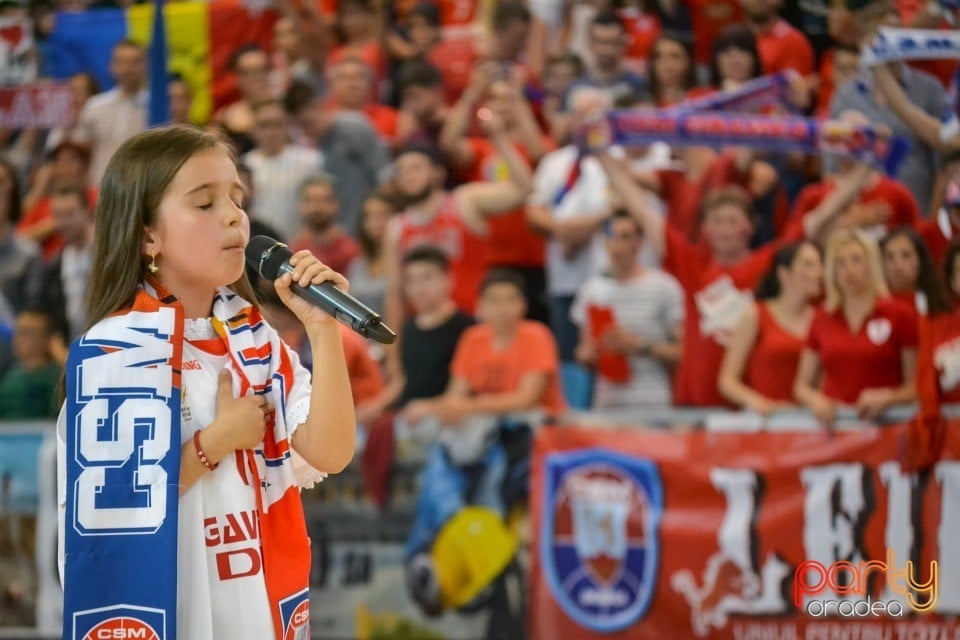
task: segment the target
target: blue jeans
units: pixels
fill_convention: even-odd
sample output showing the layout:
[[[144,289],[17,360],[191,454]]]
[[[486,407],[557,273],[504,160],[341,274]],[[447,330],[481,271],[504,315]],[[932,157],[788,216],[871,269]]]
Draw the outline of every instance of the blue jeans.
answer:
[[[551,295],[549,300],[550,306],[550,325],[558,345],[560,360],[570,362],[574,360],[574,351],[578,342],[579,336],[578,327],[570,320],[570,312],[574,299],[573,295]]]

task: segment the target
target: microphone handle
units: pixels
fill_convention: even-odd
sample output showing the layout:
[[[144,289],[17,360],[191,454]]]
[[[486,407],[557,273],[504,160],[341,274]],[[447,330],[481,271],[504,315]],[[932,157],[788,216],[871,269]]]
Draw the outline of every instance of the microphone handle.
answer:
[[[331,282],[325,282],[318,285],[311,284],[306,287],[302,287],[295,282],[291,286],[291,290],[300,297],[317,306],[340,322],[367,338],[367,329],[372,325],[380,323],[380,316],[354,298],[336,288]],[[286,273],[294,273],[294,268],[285,260],[280,267],[278,277]]]

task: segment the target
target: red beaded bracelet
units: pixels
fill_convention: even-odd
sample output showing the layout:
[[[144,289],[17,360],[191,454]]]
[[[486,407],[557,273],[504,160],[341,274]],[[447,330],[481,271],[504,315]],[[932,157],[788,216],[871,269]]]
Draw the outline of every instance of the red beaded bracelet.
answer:
[[[219,463],[212,464],[202,449],[200,442],[201,429],[194,432],[193,441],[196,453],[200,461],[208,470],[212,472],[218,467]]]

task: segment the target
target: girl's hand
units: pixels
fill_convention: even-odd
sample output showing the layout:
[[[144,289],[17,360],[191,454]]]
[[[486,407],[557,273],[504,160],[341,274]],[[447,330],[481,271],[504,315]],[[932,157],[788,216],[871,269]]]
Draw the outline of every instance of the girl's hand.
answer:
[[[238,398],[233,397],[231,374],[225,368],[220,374],[216,399],[216,418],[204,431],[208,439],[203,450],[217,462],[236,450],[254,449],[263,441],[266,425],[266,416],[272,409],[263,395],[251,395]]]
[[[298,297],[291,289],[292,284],[297,284],[302,287],[329,281],[345,292],[349,291],[349,282],[344,276],[334,271],[322,263],[306,249],[294,254],[289,263],[294,267],[294,274],[285,274],[275,280],[275,288],[281,300],[297,317],[305,327],[332,326],[336,324],[336,319],[319,308]]]

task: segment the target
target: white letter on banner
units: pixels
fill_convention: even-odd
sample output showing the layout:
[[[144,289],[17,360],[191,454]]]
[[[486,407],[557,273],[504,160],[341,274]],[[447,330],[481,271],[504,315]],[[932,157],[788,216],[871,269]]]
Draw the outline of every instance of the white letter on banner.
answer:
[[[957,532],[960,528],[960,463],[950,461],[937,464],[935,468],[936,481],[941,485],[941,514],[938,535],[939,556],[936,558],[939,564],[939,598],[936,608],[937,613],[954,614],[960,613],[960,545],[957,538]]]
[[[80,391],[83,398],[146,392],[168,400],[172,394],[172,368],[167,362],[173,354],[173,345],[163,338],[174,333],[175,314],[173,309],[162,308],[157,312],[134,312],[106,319],[96,325],[86,335],[82,343],[99,344],[113,342],[134,345],[88,359],[81,365],[79,373]],[[132,327],[140,326],[158,331],[162,337],[136,330]],[[150,367],[139,365],[160,360]],[[116,375],[118,370],[124,371],[121,376]],[[118,380],[122,380],[122,385],[117,386]]]
[[[917,478],[915,474],[904,475],[898,462],[891,462],[882,463],[878,470],[881,480],[888,490],[888,504],[885,540],[887,549],[893,551],[899,565],[911,559],[918,560],[912,556],[915,535],[913,517],[913,508],[917,495]],[[887,602],[895,600],[906,606],[904,597],[891,589],[888,580],[884,579],[884,590],[881,598]],[[874,559],[886,562],[886,557]]]
[[[866,515],[866,498],[864,494],[865,470],[863,465],[854,463],[843,463],[808,468],[801,471],[801,480],[805,488],[803,541],[806,560],[821,562],[825,567],[838,560],[847,560],[855,564],[863,559],[862,546],[862,522]],[[826,590],[817,597],[830,598],[831,591]],[[811,597],[806,596],[805,604]],[[848,596],[836,596],[843,599]]]
[[[160,527],[166,516],[167,475],[159,462],[169,449],[171,420],[169,407],[164,401],[157,399],[140,399],[124,402],[112,417],[107,416],[116,439],[104,441],[96,439],[96,430],[106,411],[107,401],[100,398],[89,403],[81,410],[79,425],[79,438],[80,454],[89,460],[104,463],[96,466],[84,466],[76,485],[76,521],[85,531],[104,530],[137,530],[145,533]],[[94,500],[105,484],[106,469],[120,467],[134,456],[133,490],[145,494],[145,506],[97,507]],[[143,442],[139,452],[134,452],[134,433],[137,426],[151,434]]]
[[[783,579],[790,574],[790,568],[773,554],[767,556],[759,573],[753,562],[759,550],[752,547],[757,538],[753,525],[756,521],[759,508],[757,501],[761,479],[757,472],[747,469],[716,468],[711,470],[711,481],[715,488],[725,496],[727,507],[718,535],[718,545],[721,552],[741,570],[746,584],[741,598],[725,597],[722,606],[727,613],[768,614],[783,612],[788,608],[781,590]]]

